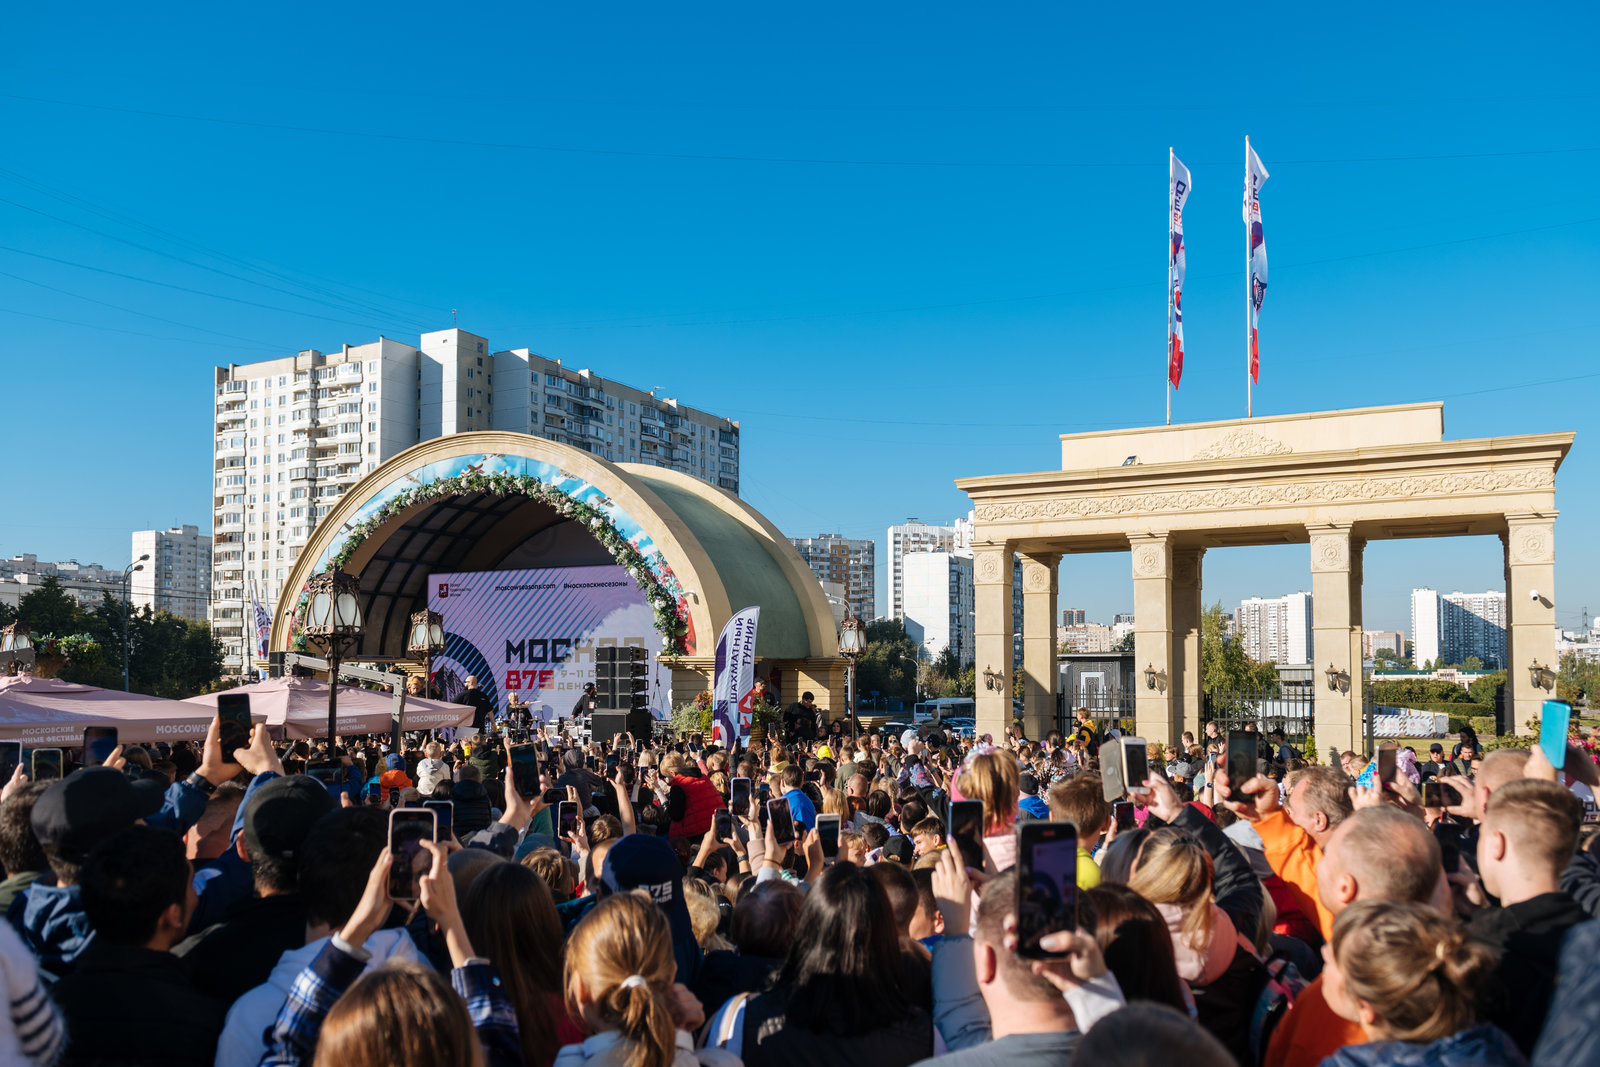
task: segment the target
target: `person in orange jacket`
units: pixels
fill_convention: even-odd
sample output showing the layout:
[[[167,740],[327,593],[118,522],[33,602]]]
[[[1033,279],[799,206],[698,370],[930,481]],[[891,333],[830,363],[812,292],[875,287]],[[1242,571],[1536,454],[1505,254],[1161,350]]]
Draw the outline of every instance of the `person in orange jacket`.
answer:
[[[404,757],[397,753],[391,753],[384,757],[385,770],[379,775],[380,800],[383,804],[388,802],[391,790],[397,790],[410,787],[414,784],[406,773]]]

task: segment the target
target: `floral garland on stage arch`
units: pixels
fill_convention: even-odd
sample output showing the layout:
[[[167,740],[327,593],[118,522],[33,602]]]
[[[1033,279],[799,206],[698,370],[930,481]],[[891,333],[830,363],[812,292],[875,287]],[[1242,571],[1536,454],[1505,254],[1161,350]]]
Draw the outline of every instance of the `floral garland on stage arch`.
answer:
[[[564,516],[583,525],[640,587],[654,612],[656,629],[663,635],[663,655],[682,654],[689,626],[680,609],[681,590],[666,560],[657,553],[648,559],[616,529],[604,511],[532,476],[485,472],[470,471],[415,486],[384,503],[378,511],[352,528],[351,533],[328,561],[328,568],[342,568],[353,557],[358,547],[383,524],[416,504],[478,492],[504,496],[519,495],[544,503]],[[303,620],[309,593],[302,588],[290,619],[290,647],[299,652],[307,649]]]

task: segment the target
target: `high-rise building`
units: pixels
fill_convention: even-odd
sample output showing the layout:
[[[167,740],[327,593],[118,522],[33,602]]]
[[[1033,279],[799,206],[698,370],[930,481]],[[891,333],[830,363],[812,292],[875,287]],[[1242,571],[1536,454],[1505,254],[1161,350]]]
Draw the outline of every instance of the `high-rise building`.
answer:
[[[1114,651],[1119,639],[1113,627],[1096,623],[1082,623],[1063,626],[1057,633],[1058,649],[1063,652],[1078,653],[1101,653]]]
[[[1443,595],[1426,587],[1412,590],[1413,663],[1419,667],[1428,664],[1460,664],[1475,656],[1490,668],[1504,668],[1506,651],[1506,598],[1503,592],[1493,591],[1471,594],[1458,591]]]
[[[1372,660],[1380,650],[1388,650],[1398,657],[1404,657],[1405,638],[1403,632],[1393,631],[1379,631],[1365,630],[1362,635],[1363,659]]]
[[[737,494],[739,486],[739,423],[679,403],[519,349],[496,352],[486,339],[457,328],[423,334],[416,346],[386,338],[328,353],[312,350],[275,360],[215,369],[214,516],[211,614],[213,631],[225,649],[224,670],[238,671],[251,586],[266,606],[276,602],[289,568],[317,523],[353,483],[392,456],[420,442],[453,433],[494,429],[527,433],[581,448],[607,460],[654,465],[680,471]]]
[[[904,620],[903,589],[903,560],[907,554],[919,552],[954,552],[960,549],[971,555],[972,525],[971,520],[959,520],[948,526],[932,525],[910,517],[906,523],[888,527],[888,542],[890,558],[890,597],[893,619]]]
[[[132,573],[130,581],[130,602],[133,607],[166,612],[196,621],[208,619],[212,573],[212,538],[199,533],[197,525],[180,525],[164,530],[134,531],[131,536],[131,561],[147,554],[150,558],[142,564],[143,569]]]
[[[1086,624],[1086,616],[1085,609],[1077,608],[1066,608],[1061,610],[1061,627],[1082,626]]]
[[[904,622],[908,636],[922,647],[927,658],[937,657],[948,646],[963,666],[973,664],[975,653],[973,557],[969,554],[942,552],[914,552],[904,558]]]
[[[1270,662],[1282,665],[1301,665],[1310,663],[1312,644],[1312,595],[1306,591],[1275,598],[1251,598],[1241,602],[1236,616],[1239,635],[1246,654],[1258,662]]]
[[[875,582],[875,541],[868,539],[848,539],[839,534],[823,534],[813,538],[789,538],[791,543],[822,583],[837,583],[843,590],[847,590],[852,609],[859,618],[869,621],[876,617]]]

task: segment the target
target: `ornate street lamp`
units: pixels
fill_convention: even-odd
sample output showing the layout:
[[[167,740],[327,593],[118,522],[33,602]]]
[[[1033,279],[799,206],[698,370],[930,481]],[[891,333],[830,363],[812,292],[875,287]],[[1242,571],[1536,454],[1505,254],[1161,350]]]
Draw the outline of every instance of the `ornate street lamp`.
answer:
[[[308,604],[304,632],[307,638],[318,640],[324,645],[329,663],[328,745],[331,754],[337,727],[337,713],[338,665],[345,651],[359,642],[364,634],[364,625],[358,599],[359,579],[337,568],[314,576],[307,582]]]
[[[1535,688],[1549,688],[1546,677],[1549,672],[1548,668],[1538,663],[1536,657],[1529,666],[1530,682]]]
[[[129,691],[129,645],[128,632],[130,603],[129,598],[129,586],[131,573],[144,570],[143,563],[151,558],[147,552],[126,568],[123,575],[122,620],[122,649],[124,692]]]
[[[986,690],[994,691],[1003,691],[1005,686],[1005,677],[1003,672],[996,672],[987,666],[982,673]]]
[[[846,603],[846,616],[841,622],[839,636],[839,652],[847,661],[847,712],[852,726],[852,739],[858,735],[857,707],[858,702],[855,681],[855,669],[857,660],[864,654],[867,644],[864,624],[854,613],[848,597]]]
[[[1344,693],[1349,691],[1350,680],[1348,675],[1330,663],[1325,673],[1329,690],[1336,692]]]
[[[425,695],[431,697],[431,663],[433,656],[444,650],[445,639],[442,627],[442,615],[428,608],[411,614],[408,641],[408,652],[425,657]]]

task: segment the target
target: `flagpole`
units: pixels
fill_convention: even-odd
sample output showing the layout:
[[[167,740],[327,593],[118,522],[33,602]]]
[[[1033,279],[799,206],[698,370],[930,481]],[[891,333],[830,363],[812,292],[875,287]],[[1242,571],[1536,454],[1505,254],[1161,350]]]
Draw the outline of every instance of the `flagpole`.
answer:
[[[1166,365],[1164,372],[1166,390],[1166,425],[1171,425],[1171,380],[1172,324],[1173,307],[1172,300],[1173,258],[1171,234],[1173,197],[1172,170],[1173,148],[1169,146],[1169,183],[1167,221],[1166,257],[1168,261],[1168,273],[1166,289],[1167,304],[1166,313],[1166,333],[1164,347]]]
[[[1245,337],[1246,345],[1247,419],[1253,417],[1253,382],[1251,376],[1251,315],[1252,303],[1251,254],[1251,225],[1247,216],[1245,227],[1245,245],[1244,278],[1246,285],[1246,324]],[[1248,134],[1245,139],[1245,185],[1247,196],[1250,190],[1249,148]],[[1248,199],[1245,207],[1249,207]]]

